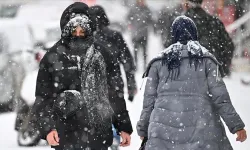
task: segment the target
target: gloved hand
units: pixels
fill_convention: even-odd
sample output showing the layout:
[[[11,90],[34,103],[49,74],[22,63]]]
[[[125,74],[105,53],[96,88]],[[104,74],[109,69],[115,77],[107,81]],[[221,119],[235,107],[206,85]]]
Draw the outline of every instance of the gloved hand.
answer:
[[[128,100],[132,102],[133,102],[134,98],[134,97],[137,93],[137,92],[136,88],[135,90],[129,91],[128,92],[129,95]]]
[[[129,95],[128,99],[131,103],[132,101],[133,103],[134,95]]]

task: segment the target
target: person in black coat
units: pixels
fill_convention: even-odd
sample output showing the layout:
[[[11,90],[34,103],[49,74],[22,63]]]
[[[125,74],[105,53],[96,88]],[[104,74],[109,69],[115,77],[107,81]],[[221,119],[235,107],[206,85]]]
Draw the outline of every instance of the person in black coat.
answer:
[[[208,49],[218,60],[223,66],[223,72],[221,72],[222,76],[229,76],[230,74],[230,67],[232,62],[233,54],[235,47],[233,42],[220,19],[214,16],[209,15],[205,10],[201,8],[201,3],[202,5],[203,0],[186,0],[186,2],[183,2],[183,7],[185,11],[185,15],[193,20],[197,26],[198,30],[199,40],[201,44],[202,45]]]
[[[61,19],[60,24],[62,32],[62,37],[45,55],[41,61],[37,78],[36,93],[36,100],[32,110],[33,115],[37,124],[39,130],[43,139],[46,139],[51,146],[57,150],[74,150],[78,149],[103,150],[107,150],[112,143],[113,138],[112,125],[112,119],[114,112],[109,101],[108,92],[106,65],[102,56],[98,49],[103,48],[94,44],[93,30],[95,30],[95,26],[91,20],[88,11],[89,7],[83,3],[77,2],[67,7],[63,13]],[[125,137],[122,144],[124,146],[128,145],[130,139]]]
[[[125,71],[127,82],[127,87],[129,95],[129,100],[132,101],[137,90],[135,78],[135,67],[134,63],[133,58],[129,50],[127,45],[122,36],[118,31],[113,30],[108,27],[110,23],[106,14],[104,10],[101,6],[91,6],[89,12],[92,18],[96,23],[96,31],[94,34],[95,39],[95,43],[101,47],[105,47],[100,50],[100,51],[104,57],[104,59],[107,65],[107,71],[108,85],[109,97],[110,103],[115,113],[115,117],[114,124],[115,128],[120,132],[123,131],[129,134],[131,134],[133,131],[130,119],[128,112],[126,108],[126,103],[124,97],[124,84],[121,72],[120,65],[122,65]]]

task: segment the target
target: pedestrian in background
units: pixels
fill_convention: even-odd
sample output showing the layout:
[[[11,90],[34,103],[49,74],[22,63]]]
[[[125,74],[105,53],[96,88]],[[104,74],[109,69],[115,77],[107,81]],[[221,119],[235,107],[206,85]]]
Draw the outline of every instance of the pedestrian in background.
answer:
[[[201,7],[203,0],[183,0],[182,4],[185,12],[185,15],[191,18],[195,23],[197,25],[199,38],[199,42],[213,54],[220,63],[222,63],[223,72],[221,72],[222,76],[230,76],[231,72],[230,69],[232,62],[233,55],[235,48],[234,44],[232,40],[226,30],[222,22],[216,17],[209,14]]]
[[[137,55],[139,50],[142,50],[144,63],[143,62],[144,68],[145,69],[146,68],[147,58],[147,47],[148,41],[149,27],[154,25],[153,24],[152,13],[146,4],[145,0],[136,0],[136,4],[131,8],[128,14],[127,19],[129,23],[131,29],[132,43],[133,41],[134,50],[134,54],[136,66],[138,67],[138,57]]]

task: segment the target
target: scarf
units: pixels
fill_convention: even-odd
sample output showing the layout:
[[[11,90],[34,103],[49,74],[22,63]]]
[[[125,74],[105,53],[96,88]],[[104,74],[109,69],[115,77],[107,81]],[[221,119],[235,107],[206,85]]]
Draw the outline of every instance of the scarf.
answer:
[[[81,91],[79,91],[82,96],[82,100],[86,106],[88,113],[88,122],[91,127],[98,128],[100,132],[104,132],[107,127],[106,123],[110,123],[107,121],[113,114],[112,109],[108,100],[108,95],[103,96],[99,96],[100,93],[106,93],[102,91],[101,92],[99,87],[97,86],[99,81],[97,76],[102,75],[102,76],[106,75],[105,68],[100,68],[100,72],[95,72],[95,68],[100,65],[96,64],[96,60],[101,61],[98,63],[105,63],[96,57],[101,57],[101,54],[96,52],[93,42],[94,40],[92,36],[87,37],[89,38],[77,37],[67,37],[63,38],[62,43],[67,46],[64,52],[63,51],[64,56],[71,61],[75,62],[80,70],[81,84]],[[104,84],[102,89],[105,90],[107,85]]]

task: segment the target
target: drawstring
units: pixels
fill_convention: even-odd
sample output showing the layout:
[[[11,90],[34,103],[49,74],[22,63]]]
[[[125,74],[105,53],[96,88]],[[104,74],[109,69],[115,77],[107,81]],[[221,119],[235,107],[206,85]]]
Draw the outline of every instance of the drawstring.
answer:
[[[217,63],[217,67],[216,78],[216,82],[220,81],[219,80],[219,65]]]
[[[143,78],[143,80],[141,84],[140,89],[140,91],[144,82],[145,78]]]

